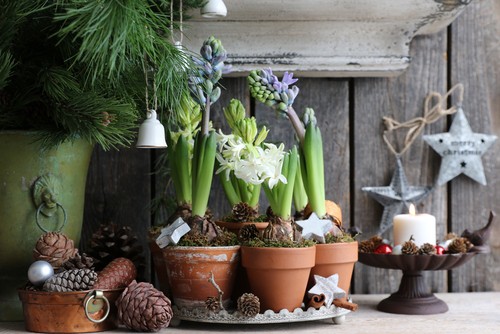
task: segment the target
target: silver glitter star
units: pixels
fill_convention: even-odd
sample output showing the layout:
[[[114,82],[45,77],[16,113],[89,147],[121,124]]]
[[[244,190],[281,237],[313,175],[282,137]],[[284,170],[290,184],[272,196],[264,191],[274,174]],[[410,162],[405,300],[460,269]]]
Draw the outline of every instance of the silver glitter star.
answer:
[[[402,164],[400,157],[396,157],[396,161],[397,165],[390,184],[389,186],[381,187],[364,187],[361,189],[385,207],[384,209],[379,228],[378,234],[382,234],[392,226],[393,217],[398,214],[402,213],[405,208],[411,203],[416,204],[420,202],[432,191],[432,187],[425,187],[409,186]]]
[[[179,217],[171,224],[162,229],[160,234],[156,240],[157,245],[161,248],[163,248],[172,243],[175,245],[179,242],[180,238],[190,231],[190,227],[183,219]]]
[[[330,220],[326,219],[320,219],[314,211],[307,220],[302,220],[294,222],[303,229],[301,231],[302,235],[302,238],[308,240],[313,239],[320,243],[325,243],[325,234],[333,228],[333,224]]]
[[[334,299],[338,299],[343,298],[346,294],[346,292],[340,288],[338,286],[339,277],[337,273],[326,278],[318,275],[314,275],[315,284],[308,292],[309,297],[322,294],[325,296],[325,305],[327,308],[330,307]]]
[[[487,185],[481,158],[481,157],[491,146],[497,138],[495,135],[490,135],[477,133],[473,133],[461,107],[459,108],[454,118],[448,133],[443,133],[432,135],[426,135],[422,137],[442,158],[438,179],[437,181],[438,185],[442,185],[461,174],[465,174],[475,181],[483,185]]]

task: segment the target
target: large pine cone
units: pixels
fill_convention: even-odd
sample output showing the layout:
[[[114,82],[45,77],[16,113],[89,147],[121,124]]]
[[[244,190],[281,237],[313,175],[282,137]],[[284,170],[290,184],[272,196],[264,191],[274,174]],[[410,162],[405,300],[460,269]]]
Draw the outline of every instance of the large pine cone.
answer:
[[[233,206],[232,210],[232,214],[235,221],[240,222],[247,222],[254,221],[255,219],[258,215],[258,211],[245,202],[240,202]]]
[[[86,252],[95,259],[95,267],[96,271],[101,271],[114,259],[123,257],[131,260],[134,264],[137,270],[139,280],[144,279],[145,263],[145,259],[143,255],[143,248],[139,241],[137,236],[129,226],[119,227],[115,224],[111,223],[106,225],[101,225],[99,229],[93,234],[90,243],[90,247]]]
[[[112,289],[123,288],[127,286],[136,279],[137,272],[135,267],[132,261],[128,259],[124,258],[117,258],[110,263],[100,272],[96,282],[93,288],[96,289]]]
[[[73,269],[55,275],[51,277],[45,282],[43,286],[43,290],[48,291],[59,292],[76,291],[87,290],[93,287],[97,277],[97,273],[90,269]]]
[[[33,251],[33,256],[35,260],[43,260],[48,262],[56,269],[62,265],[65,262],[76,255],[78,251],[74,246],[74,242],[65,235],[57,232],[49,232],[42,235],[38,240]]]
[[[173,313],[170,300],[161,292],[154,288],[151,284],[143,282],[139,283],[133,281],[123,292],[116,303],[118,310],[118,319],[128,328],[137,331],[158,331],[162,328],[167,327],[172,319]]]

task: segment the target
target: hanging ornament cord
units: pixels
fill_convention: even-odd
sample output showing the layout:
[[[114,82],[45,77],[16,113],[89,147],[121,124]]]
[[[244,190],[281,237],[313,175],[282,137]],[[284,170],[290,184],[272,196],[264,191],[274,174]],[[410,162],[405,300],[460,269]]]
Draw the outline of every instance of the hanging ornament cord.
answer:
[[[383,117],[386,128],[383,134],[383,138],[392,153],[399,157],[405,153],[424,129],[425,125],[434,123],[442,117],[448,115],[454,114],[461,107],[464,93],[464,85],[460,83],[451,88],[445,95],[435,92],[429,93],[425,100],[425,105],[424,116],[415,118],[405,122],[401,123],[389,117]],[[389,140],[388,135],[399,129],[409,129],[404,139],[404,144],[400,151],[396,150],[396,149]],[[447,109],[446,106],[448,99],[455,91],[458,91],[458,102],[453,106]]]
[[[148,94],[149,88],[148,90],[149,85],[148,70],[148,65],[147,56],[145,56],[144,59],[144,63],[143,68],[146,85],[145,92],[145,101],[147,114],[147,118],[149,118],[151,113],[151,109],[149,107],[149,92]],[[158,104],[156,85],[154,74],[153,76],[153,109],[156,113],[157,112]]]
[[[182,45],[183,39],[183,0],[180,0],[179,5],[179,39],[180,40],[176,41],[174,33],[174,15],[173,0],[170,3],[170,29],[172,37],[172,42],[173,40],[174,45]]]

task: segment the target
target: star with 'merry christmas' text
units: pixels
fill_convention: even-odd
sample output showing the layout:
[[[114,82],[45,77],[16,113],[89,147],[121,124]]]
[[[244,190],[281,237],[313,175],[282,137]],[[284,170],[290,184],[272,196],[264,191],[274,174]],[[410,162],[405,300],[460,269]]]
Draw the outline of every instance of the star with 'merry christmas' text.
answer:
[[[459,108],[454,118],[448,133],[443,133],[423,136],[423,138],[442,158],[438,179],[437,181],[438,185],[442,185],[461,174],[464,174],[482,185],[486,185],[486,179],[481,159],[481,157],[491,146],[497,138],[497,136],[477,133],[473,133],[461,107]]]
[[[314,275],[315,284],[308,292],[309,297],[312,297],[314,295],[319,295],[323,294],[325,297],[325,306],[330,307],[334,299],[338,299],[342,298],[346,296],[346,292],[340,288],[338,286],[339,277],[338,274],[334,274],[328,277],[323,277],[318,275]]]

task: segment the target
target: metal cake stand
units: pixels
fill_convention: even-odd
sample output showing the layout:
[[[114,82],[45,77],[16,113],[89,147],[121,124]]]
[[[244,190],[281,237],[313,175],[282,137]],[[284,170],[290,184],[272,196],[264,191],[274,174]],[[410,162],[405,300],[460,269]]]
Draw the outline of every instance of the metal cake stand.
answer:
[[[419,315],[443,313],[448,311],[448,307],[446,303],[438,298],[430,292],[422,275],[422,271],[431,270],[449,270],[464,264],[477,254],[476,252],[468,252],[470,253],[442,255],[400,255],[365,253],[358,253],[358,261],[366,265],[381,268],[402,270],[403,274],[398,291],[392,294],[378,304],[377,309],[384,312],[402,314],[419,314]]]

